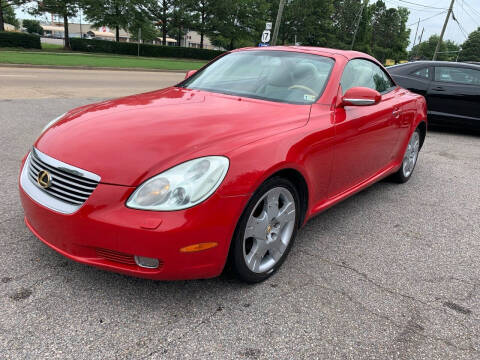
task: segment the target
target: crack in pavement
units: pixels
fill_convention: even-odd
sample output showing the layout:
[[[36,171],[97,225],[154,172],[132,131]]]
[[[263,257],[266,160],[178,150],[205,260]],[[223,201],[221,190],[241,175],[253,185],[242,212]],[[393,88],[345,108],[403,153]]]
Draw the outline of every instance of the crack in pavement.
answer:
[[[328,259],[320,258],[301,248],[299,251],[318,260],[320,260],[331,265],[348,270],[358,275],[367,282],[384,292],[422,305],[434,311],[438,311],[445,314],[449,318],[454,321],[467,332],[471,332],[471,330],[454,315],[450,313],[443,307],[432,306],[431,303],[437,302],[437,300],[431,301],[430,302],[421,300],[411,295],[405,294],[393,289],[388,288],[383,285],[379,284],[373,280],[365,273],[345,263],[337,263]],[[370,314],[383,319],[389,322],[399,328],[404,329],[405,327],[387,315],[382,314],[371,310],[361,302],[357,300],[350,294],[344,290],[318,284],[312,284],[346,297],[350,301],[356,304]],[[455,349],[463,351],[471,351],[476,353],[480,353],[472,344],[468,347],[462,347],[452,343],[450,339],[443,338],[425,334],[417,329],[414,328],[410,330],[423,337],[442,342],[448,346],[454,347]],[[329,280],[320,274],[320,278],[328,284],[331,284]],[[468,318],[477,321],[480,319],[473,317]],[[464,336],[459,335],[452,338],[457,339]],[[470,337],[467,341],[471,343],[472,339]]]

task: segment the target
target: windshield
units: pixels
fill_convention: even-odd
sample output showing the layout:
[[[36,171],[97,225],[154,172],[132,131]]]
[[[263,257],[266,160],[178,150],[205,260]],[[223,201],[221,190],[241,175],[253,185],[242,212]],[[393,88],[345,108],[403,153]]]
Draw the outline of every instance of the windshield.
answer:
[[[302,53],[282,51],[245,51],[228,54],[222,57],[205,68],[184,81],[178,86],[187,88],[274,101],[299,104],[312,104],[321,96],[327,82],[334,63],[333,59],[321,56]]]

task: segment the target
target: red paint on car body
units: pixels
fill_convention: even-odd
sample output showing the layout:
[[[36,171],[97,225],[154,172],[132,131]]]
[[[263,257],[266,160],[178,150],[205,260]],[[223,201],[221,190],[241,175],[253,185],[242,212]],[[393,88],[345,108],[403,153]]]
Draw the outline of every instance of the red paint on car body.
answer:
[[[48,209],[30,198],[20,186],[20,193],[27,225],[35,235],[52,248],[75,261],[135,276],[164,280],[206,278],[219,275],[224,267],[237,222],[252,195],[262,182],[280,171],[294,171],[303,177],[308,189],[308,199],[303,223],[323,210],[399,169],[409,138],[421,121],[426,122],[425,99],[399,87],[384,95],[379,103],[373,106],[342,107],[339,85],[343,70],[350,59],[359,57],[378,63],[375,59],[358,52],[306,47],[275,47],[263,51],[291,51],[321,55],[336,60],[322,96],[313,105],[296,105],[175,87],[86,106],[71,111],[61,120],[40,136],[34,145],[42,152],[56,159],[99,175],[102,181],[81,208],[73,214],[65,215]],[[146,180],[184,161],[211,155],[221,155],[230,158],[230,167],[224,181],[213,195],[201,204],[185,210],[156,212],[126,208],[125,203],[134,190]],[[145,269],[135,265],[121,264],[98,256],[97,248],[112,250],[120,253],[161,259],[162,266],[157,269]],[[220,246],[194,253],[180,253],[181,248],[202,242],[217,242]],[[261,51],[256,48],[235,51]]]

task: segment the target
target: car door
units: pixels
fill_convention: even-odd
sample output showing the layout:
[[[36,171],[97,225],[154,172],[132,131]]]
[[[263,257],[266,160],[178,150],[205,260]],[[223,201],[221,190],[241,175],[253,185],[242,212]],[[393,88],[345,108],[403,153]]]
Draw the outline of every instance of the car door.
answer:
[[[332,180],[330,186],[329,195],[333,197],[368,179],[388,166],[393,161],[393,150],[398,140],[398,133],[396,129],[401,117],[401,110],[397,102],[398,93],[406,91],[395,85],[389,76],[382,68],[373,62],[365,59],[353,59],[345,67],[340,84],[343,95],[349,88],[361,86],[374,89],[382,93],[382,99],[378,104],[367,106],[351,106],[337,107],[335,111],[335,132],[334,159],[332,169]]]
[[[464,67],[441,65],[443,66],[435,66],[434,78],[430,85],[427,95],[428,112],[431,117],[442,122],[455,124],[480,122],[480,70]]]
[[[395,68],[391,69],[387,69],[397,84],[404,88],[421,95],[426,96],[432,77],[433,68],[427,65],[405,64],[403,65],[399,65]]]

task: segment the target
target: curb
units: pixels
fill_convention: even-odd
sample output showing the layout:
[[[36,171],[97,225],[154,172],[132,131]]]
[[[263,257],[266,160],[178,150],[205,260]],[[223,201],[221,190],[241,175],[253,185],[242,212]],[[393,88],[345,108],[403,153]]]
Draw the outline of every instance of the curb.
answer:
[[[46,69],[74,70],[92,70],[113,71],[148,72],[155,72],[180,73],[184,74],[189,70],[177,70],[159,69],[137,68],[123,68],[101,67],[75,66],[65,66],[43,65],[21,64],[0,64],[0,67],[7,68],[23,68]]]

